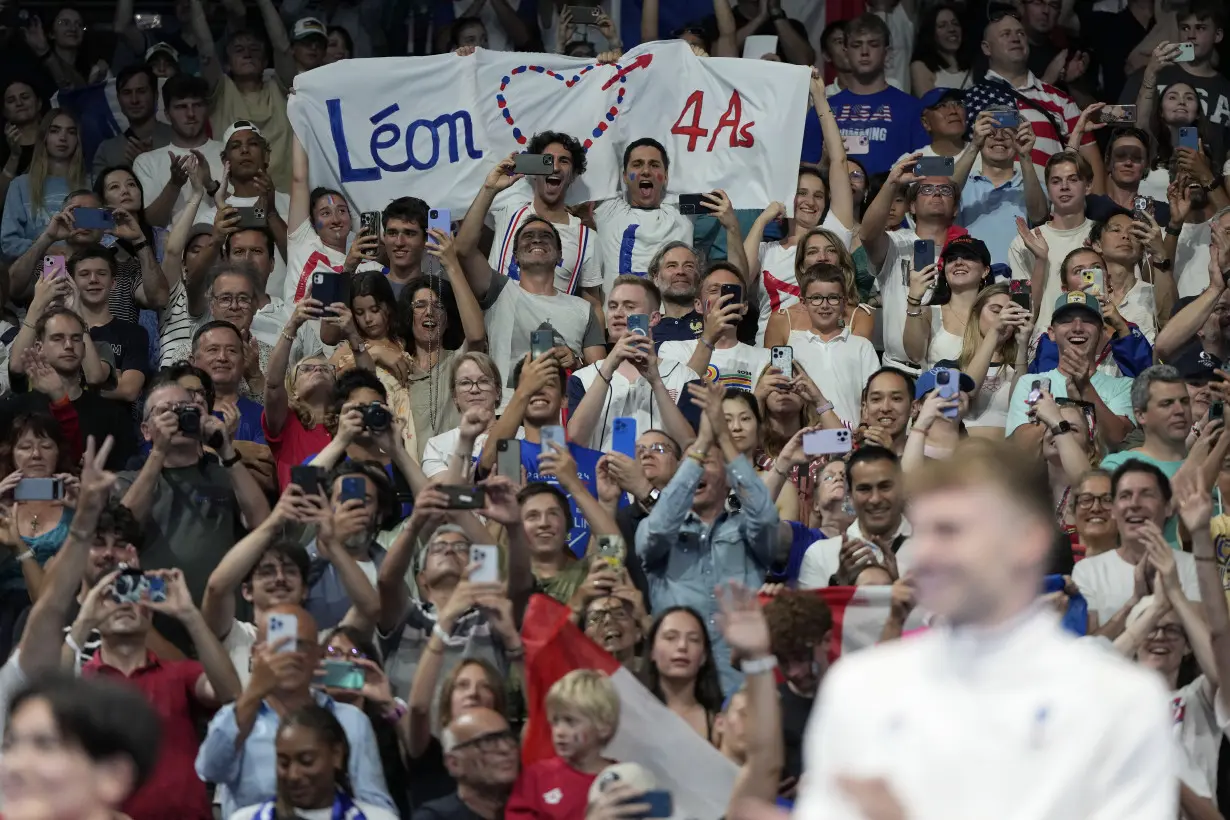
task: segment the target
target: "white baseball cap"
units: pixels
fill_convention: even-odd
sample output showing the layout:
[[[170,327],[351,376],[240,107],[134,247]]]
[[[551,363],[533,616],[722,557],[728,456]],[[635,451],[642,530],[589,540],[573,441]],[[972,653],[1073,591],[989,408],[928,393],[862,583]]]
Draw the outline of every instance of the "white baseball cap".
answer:
[[[296,21],[293,28],[292,40],[297,41],[310,37],[317,36],[327,39],[327,30],[324,24],[318,18],[310,17],[305,17]]]
[[[158,42],[148,48],[145,54],[145,61],[149,62],[154,55],[160,53],[164,53],[172,62],[178,62],[179,56],[177,50],[169,44],[165,42]]]
[[[238,120],[234,122],[226,130],[221,141],[224,147],[229,142],[230,138],[239,132],[247,130],[252,132],[259,136],[263,136],[257,126],[249,120]]]

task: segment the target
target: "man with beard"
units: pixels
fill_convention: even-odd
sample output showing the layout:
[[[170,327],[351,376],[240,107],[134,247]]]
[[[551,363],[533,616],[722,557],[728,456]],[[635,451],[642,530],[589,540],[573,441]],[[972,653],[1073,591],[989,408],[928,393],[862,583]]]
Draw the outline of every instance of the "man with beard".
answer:
[[[474,205],[469,209],[456,239],[458,255],[467,279],[484,312],[490,354],[503,374],[510,374],[515,366],[530,350],[532,333],[537,330],[551,330],[554,335],[553,355],[563,369],[572,370],[601,359],[605,353],[603,326],[596,307],[588,300],[557,290],[557,270],[564,257],[561,234],[550,220],[533,214],[523,215],[512,239],[512,256],[520,276],[516,279],[496,271],[477,246],[486,212],[481,205],[509,185],[515,170],[515,153],[499,163],[488,175]]]
[[[851,456],[846,467],[847,481],[856,519],[841,537],[822,539],[811,545],[803,556],[798,579],[798,588],[805,589],[853,585],[859,574],[869,566],[880,565],[890,568],[890,575],[897,576],[907,571],[911,558],[909,539],[911,532],[910,524],[903,516],[905,500],[903,476],[899,460],[892,451],[873,445],[864,445]]]
[[[691,245],[693,235],[693,223],[673,205],[663,203],[668,184],[670,161],[664,145],[648,137],[634,140],[625,148],[623,159],[623,182],[627,196],[609,199],[597,204],[593,214],[597,228],[605,290],[609,291],[609,284],[618,275],[631,273],[645,275],[657,250],[668,242],[675,241]],[[742,245],[734,242],[727,247],[737,251]]]
[[[412,814],[412,820],[486,820],[503,817],[503,811],[520,771],[520,759],[517,736],[510,728],[504,716],[491,709],[475,707],[456,715],[443,732],[441,741],[448,773],[457,783],[457,793],[424,804]]]
[[[196,718],[236,699],[242,690],[235,668],[193,602],[180,569],[146,572],[151,582],[161,582],[165,592],[163,600],[143,596],[139,602],[117,599],[114,574],[103,577],[82,606],[82,617],[98,622],[101,640],[97,653],[81,667],[81,677],[107,677],[138,689],[158,711],[161,727],[158,763],[150,777],[124,803],[121,810],[134,820],[152,820],[174,817],[190,820],[208,820],[213,816],[205,784],[195,777],[192,763],[199,745]],[[191,637],[199,661],[163,659],[148,648],[152,612],[177,620]]]
[[[194,334],[190,362],[205,371],[210,377],[215,396],[213,408],[220,412],[234,442],[248,442],[264,445],[265,440],[261,424],[262,407],[254,401],[239,393],[243,375],[244,346],[241,333],[235,325],[223,320],[215,320],[202,325]]]
[[[207,135],[209,89],[199,77],[181,74],[167,80],[162,89],[164,108],[171,125],[172,135],[168,146],[140,154],[133,161],[133,172],[140,182],[144,195],[145,214],[151,225],[166,226],[186,207],[190,192],[188,158],[194,155],[206,176],[206,193],[212,195],[225,173],[221,157],[223,145]]]
[[[696,298],[699,285],[700,266],[696,253],[688,242],[674,240],[663,244],[652,257],[645,277],[656,285],[662,295],[661,316],[654,330],[654,342],[656,347],[667,341],[692,341],[700,337],[704,327],[704,315],[696,309]]]
[[[37,412],[57,415],[57,410],[70,402],[77,415],[81,439],[93,436],[97,441],[113,434],[114,443],[107,460],[108,469],[121,469],[137,451],[130,409],[125,404],[101,397],[97,391],[83,389],[82,367],[88,351],[94,351],[84,322],[76,313],[63,306],[54,306],[38,312],[32,330],[23,325],[23,333],[29,330],[36,343],[23,359],[29,364],[21,368],[28,376],[30,391],[23,393],[11,392],[0,400],[0,430],[11,430],[15,416]],[[97,362],[96,351],[91,354]],[[15,363],[10,361],[10,372]]]
[[[863,445],[872,444],[889,450],[899,456],[904,452],[914,393],[914,378],[905,372],[894,367],[883,367],[869,377],[861,395],[861,421],[856,434],[861,440]]]
[[[1056,398],[1078,399],[1093,405],[1097,428],[1104,440],[1114,448],[1132,431],[1131,399],[1132,379],[1112,376],[1097,369],[1096,363],[1102,331],[1102,310],[1097,298],[1081,290],[1060,295],[1055,303],[1048,335],[1059,349],[1058,368],[1021,377],[1012,391],[1004,433],[1028,449],[1035,450],[1040,444],[1043,431],[1039,420],[1032,415],[1028,398],[1035,384],[1044,379],[1050,382],[1050,394]],[[1051,432],[1072,434],[1074,429],[1061,423]]]
[[[97,148],[93,162],[93,174],[97,178],[104,169],[115,166],[131,166],[139,154],[164,148],[171,143],[173,132],[171,126],[156,119],[158,83],[153,71],[144,63],[123,70],[118,75],[115,85],[120,111],[128,119],[128,127],[122,132],[103,141]]]
[[[586,171],[586,154],[579,141],[568,134],[546,131],[534,135],[526,149],[527,154],[550,156],[554,164],[550,174],[525,176],[526,185],[515,185],[526,175],[514,174],[500,177],[498,186],[483,188],[473,205],[484,219],[489,209],[493,222],[494,238],[488,260],[492,269],[515,279],[520,279],[520,271],[514,255],[513,238],[528,216],[538,216],[554,225],[560,236],[563,246],[562,256],[555,271],[555,289],[561,293],[583,296],[601,312],[603,279],[596,238],[580,219],[569,212],[566,205],[568,190]]]

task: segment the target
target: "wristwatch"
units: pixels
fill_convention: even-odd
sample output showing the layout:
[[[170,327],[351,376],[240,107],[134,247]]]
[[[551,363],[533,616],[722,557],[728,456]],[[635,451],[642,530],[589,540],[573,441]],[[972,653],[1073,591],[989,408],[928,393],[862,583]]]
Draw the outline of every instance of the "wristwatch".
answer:
[[[230,459],[222,459],[221,463],[223,467],[229,469],[242,461],[242,456],[236,451]]]
[[[1064,420],[1050,428],[1053,436],[1057,436],[1068,433],[1073,432],[1075,428],[1073,426],[1069,421]]]
[[[221,182],[212,179],[205,189],[206,194],[210,197],[214,197],[221,186]]]
[[[134,253],[138,253],[148,247],[149,245],[148,241],[144,239],[140,239],[130,244]]]
[[[658,501],[661,495],[661,491],[656,488],[652,488],[645,497],[639,500],[642,506],[647,510],[652,510]]]

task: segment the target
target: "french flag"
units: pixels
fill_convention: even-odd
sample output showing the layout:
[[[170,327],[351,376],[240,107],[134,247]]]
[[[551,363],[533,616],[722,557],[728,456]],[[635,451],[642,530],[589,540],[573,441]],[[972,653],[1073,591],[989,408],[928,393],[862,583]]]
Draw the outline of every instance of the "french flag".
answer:
[[[522,625],[522,639],[526,652],[526,679],[529,719],[523,742],[522,759],[523,766],[554,756],[550,727],[544,706],[547,690],[572,669],[598,669],[609,676],[620,696],[621,711],[618,731],[605,751],[605,757],[620,762],[637,762],[653,773],[659,788],[672,792],[677,817],[715,818],[725,816],[738,768],[642,685],[636,676],[588,638],[575,623],[570,608],[544,595],[532,596]]]

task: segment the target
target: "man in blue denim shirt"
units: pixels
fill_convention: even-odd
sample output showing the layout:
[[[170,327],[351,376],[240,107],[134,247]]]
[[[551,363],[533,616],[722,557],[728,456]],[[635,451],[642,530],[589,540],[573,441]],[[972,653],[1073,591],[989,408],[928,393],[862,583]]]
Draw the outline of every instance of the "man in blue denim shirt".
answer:
[[[754,590],[761,586],[778,544],[778,511],[751,463],[735,448],[722,409],[722,388],[718,385],[688,385],[693,401],[704,410],[698,436],[680,467],[662,493],[647,518],[638,526],[636,552],[641,557],[649,585],[652,611],[661,611],[671,606],[688,605],[703,615],[711,638],[725,693],[736,692],[743,676],[730,665],[730,651],[716,625],[718,605],[715,590],[717,584],[733,579]],[[721,452],[709,453],[715,442]]]
[[[275,646],[266,646],[268,617],[259,624],[258,645],[254,650],[251,677],[239,700],[222,708],[213,718],[196,759],[195,769],[200,779],[226,787],[221,816],[229,817],[239,808],[272,800],[277,794],[277,773],[275,739],[281,717],[313,701],[332,711],[345,732],[350,747],[348,772],[357,800],[397,811],[388,791],[372,725],[366,714],[356,707],[335,701],[324,693],[312,691],[311,683],[322,654],[318,643],[316,622],[306,610],[292,605],[280,605],[269,609],[267,614],[297,617],[297,640],[282,637]]]

